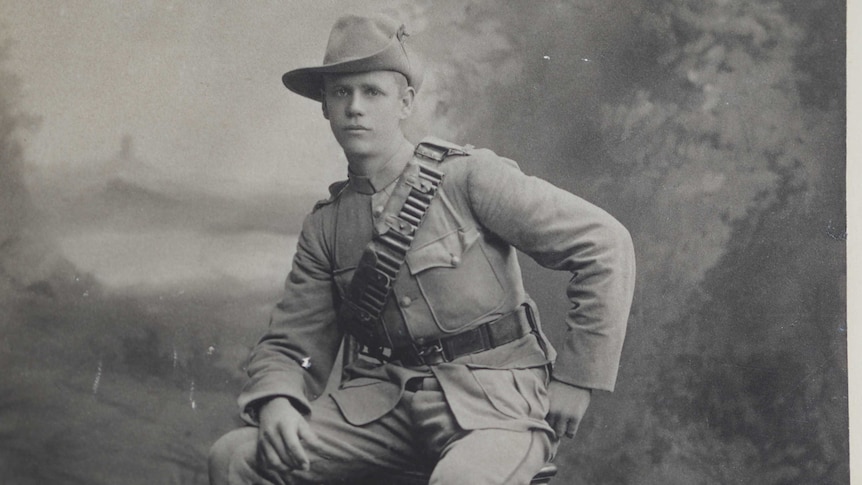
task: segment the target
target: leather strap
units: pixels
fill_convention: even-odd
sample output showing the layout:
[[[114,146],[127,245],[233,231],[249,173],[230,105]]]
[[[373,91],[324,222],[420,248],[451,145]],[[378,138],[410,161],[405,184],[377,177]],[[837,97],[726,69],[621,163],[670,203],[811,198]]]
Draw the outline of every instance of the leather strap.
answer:
[[[442,181],[443,173],[428,166],[428,160],[439,164],[447,155],[449,150],[424,143],[417,146],[413,159],[406,167],[385,207],[379,223],[375,225],[375,235],[364,251],[347,291],[347,298],[342,302],[339,312],[339,320],[344,330],[352,335],[367,348],[369,355],[384,359],[383,349],[392,346],[381,317],[399,272],[420,226]]]
[[[432,365],[451,361],[464,356],[489,350],[517,340],[533,332],[533,326],[530,306],[525,304],[520,306],[514,311],[495,321],[483,324],[463,332],[419,345],[392,350],[392,360],[400,360],[402,364],[409,366],[426,365]]]

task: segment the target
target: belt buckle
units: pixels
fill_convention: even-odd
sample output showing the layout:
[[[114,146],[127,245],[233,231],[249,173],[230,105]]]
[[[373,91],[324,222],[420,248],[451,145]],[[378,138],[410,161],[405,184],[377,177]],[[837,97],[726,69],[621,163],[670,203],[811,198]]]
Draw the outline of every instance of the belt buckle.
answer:
[[[372,358],[383,364],[390,362],[393,358],[392,349],[384,346],[374,346],[366,344],[360,342],[359,354]]]
[[[417,356],[422,363],[426,365],[430,365],[442,363],[447,361],[441,341],[438,340],[432,344],[417,348],[416,349]]]

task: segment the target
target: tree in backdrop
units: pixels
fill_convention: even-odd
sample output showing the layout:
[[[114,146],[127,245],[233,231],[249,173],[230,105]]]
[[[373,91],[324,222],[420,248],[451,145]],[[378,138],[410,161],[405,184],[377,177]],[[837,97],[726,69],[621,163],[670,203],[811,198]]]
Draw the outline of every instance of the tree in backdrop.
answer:
[[[632,164],[631,178],[623,184],[645,208],[633,230],[641,242],[642,282],[649,286],[640,304],[663,325],[654,346],[673,341],[673,350],[660,360],[650,399],[652,413],[643,434],[656,482],[671,479],[680,483],[695,476],[700,483],[845,483],[847,478],[847,425],[843,268],[843,94],[839,91],[826,95],[810,84],[812,74],[830,79],[843,77],[841,68],[811,73],[800,60],[805,42],[842,34],[810,29],[810,18],[828,14],[825,1],[807,11],[789,2],[679,1],[648,4],[642,19],[664,46],[657,62],[665,67],[665,74],[649,87],[641,87],[625,101],[606,106],[603,121],[610,152],[617,163]],[[843,59],[841,52],[820,41],[822,58]],[[669,304],[683,296],[687,305]]]
[[[19,105],[20,93],[20,83],[15,75],[0,66],[0,295],[9,293],[12,288],[19,288],[30,283],[25,266],[38,264],[41,258],[26,241],[31,219],[35,213],[23,180],[23,148],[19,140],[22,132],[34,125],[34,119],[26,114]],[[0,48],[0,64],[6,59],[10,44],[7,40]]]
[[[625,2],[564,1],[523,4],[486,1],[430,3],[409,8],[420,33],[413,40],[427,53],[434,70],[422,95],[417,128],[494,149],[521,162],[524,168],[610,209],[634,234],[639,263],[638,290],[616,398],[607,402],[606,418],[581,431],[590,444],[562,450],[563,478],[575,483],[842,483],[847,477],[847,419],[844,316],[843,4],[833,1],[630,0]],[[545,297],[554,290],[541,286],[536,298],[553,314],[561,305]]]

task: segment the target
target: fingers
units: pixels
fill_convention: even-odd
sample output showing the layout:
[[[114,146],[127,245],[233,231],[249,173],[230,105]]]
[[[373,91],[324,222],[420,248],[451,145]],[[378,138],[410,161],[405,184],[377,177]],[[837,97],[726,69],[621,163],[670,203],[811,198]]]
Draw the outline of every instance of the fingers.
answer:
[[[290,469],[281,459],[274,450],[274,448],[268,443],[261,441],[258,445],[258,464],[260,469],[256,471],[267,480],[267,483],[272,482],[273,484],[286,485],[281,476],[289,473]]]
[[[285,433],[283,435],[284,443],[291,460],[291,466],[298,469],[307,470],[310,468],[310,462],[306,453],[300,441],[299,436],[298,429],[292,429],[291,432]]]
[[[590,389],[567,384],[552,380],[548,388],[549,392],[550,410],[546,419],[559,438],[564,436],[571,439],[575,436],[582,418],[590,404],[591,394]]]
[[[306,422],[302,422],[299,427],[298,432],[299,438],[306,443],[308,447],[314,450],[322,450],[323,446],[323,443],[314,431],[310,425]]]
[[[312,447],[319,446],[320,442],[306,420],[293,406],[286,398],[274,398],[263,406],[260,413],[260,426],[258,450],[260,464],[279,472],[288,472],[292,470],[310,470],[310,460],[303,445],[303,441]]]
[[[258,443],[257,452],[257,458],[259,466],[262,470],[272,470],[281,472],[286,470],[286,466],[270,443],[262,440]]]
[[[565,421],[561,418],[559,414],[555,413],[550,413],[545,419],[554,431],[557,437],[562,437],[565,432]]]
[[[566,424],[566,429],[564,434],[567,438],[572,439],[577,432],[579,425],[580,421],[576,419],[569,419]]]
[[[266,466],[280,472],[286,472],[296,469],[308,470],[310,466],[310,461],[299,439],[297,426],[293,426],[278,422],[274,427],[261,430],[261,437],[259,443],[259,457]],[[301,423],[308,426],[305,422]]]
[[[292,459],[287,452],[280,434],[275,428],[271,430],[261,430],[261,434],[258,447],[258,460],[268,468],[283,472],[287,472],[292,465]]]
[[[564,436],[568,438],[574,438],[579,426],[580,420],[573,418],[564,417],[558,414],[549,414],[546,419],[548,423],[554,431],[558,438]]]

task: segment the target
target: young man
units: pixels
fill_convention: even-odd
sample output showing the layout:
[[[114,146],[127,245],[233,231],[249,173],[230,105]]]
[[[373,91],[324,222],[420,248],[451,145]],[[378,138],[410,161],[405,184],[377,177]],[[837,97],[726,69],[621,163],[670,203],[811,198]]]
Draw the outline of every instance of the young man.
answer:
[[[634,259],[629,233],[606,212],[544,181],[524,175],[515,163],[486,150],[474,150],[431,139],[416,146],[406,140],[399,125],[411,112],[423,75],[403,40],[405,28],[391,18],[346,16],[335,22],[322,66],[290,71],[282,78],[288,89],[318,102],[347,158],[349,180],[332,185],[330,199],[318,203],[304,223],[282,301],[275,307],[268,331],[253,350],[248,366],[249,380],[239,399],[242,417],[251,426],[228,433],[214,445],[210,459],[211,484],[302,483],[354,478],[376,469],[413,469],[428,463],[433,484],[526,483],[551,458],[559,436],[573,437],[594,389],[613,390],[633,291]],[[547,268],[571,272],[566,337],[557,355],[540,329],[535,309],[524,290],[515,247]],[[374,358],[359,360],[345,369],[348,378],[334,394],[321,396],[345,332],[352,334]]]

